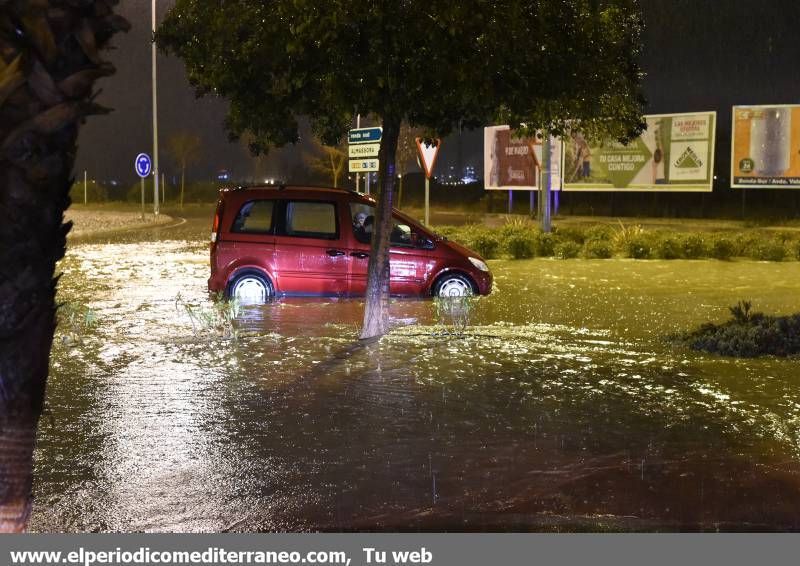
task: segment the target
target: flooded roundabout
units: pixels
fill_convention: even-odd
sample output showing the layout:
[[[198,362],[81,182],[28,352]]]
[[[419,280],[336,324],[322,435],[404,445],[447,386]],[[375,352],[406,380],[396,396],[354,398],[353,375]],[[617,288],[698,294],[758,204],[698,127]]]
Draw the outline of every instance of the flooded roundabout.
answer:
[[[75,242],[61,266],[60,300],[68,306],[52,355],[46,414],[41,421],[36,458],[33,531],[514,530],[795,530],[800,528],[800,377],[797,359],[733,360],[672,347],[664,338],[668,333],[727,318],[727,307],[741,299],[752,300],[759,310],[783,314],[800,310],[800,264],[702,261],[561,260],[493,261],[497,287],[491,296],[473,301],[455,317],[431,301],[396,300],[391,307],[398,328],[376,344],[356,343],[363,305],[357,300],[279,300],[265,306],[243,307],[229,326],[207,296],[206,221],[103,241]]]

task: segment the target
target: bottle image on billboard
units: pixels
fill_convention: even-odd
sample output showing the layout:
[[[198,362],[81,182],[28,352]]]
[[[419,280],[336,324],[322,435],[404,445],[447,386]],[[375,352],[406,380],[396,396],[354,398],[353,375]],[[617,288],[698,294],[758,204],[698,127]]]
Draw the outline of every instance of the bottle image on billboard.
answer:
[[[753,112],[751,119],[750,140],[750,154],[753,160],[755,172],[758,176],[771,177],[781,176],[790,166],[791,109],[787,108],[767,108],[760,111]]]

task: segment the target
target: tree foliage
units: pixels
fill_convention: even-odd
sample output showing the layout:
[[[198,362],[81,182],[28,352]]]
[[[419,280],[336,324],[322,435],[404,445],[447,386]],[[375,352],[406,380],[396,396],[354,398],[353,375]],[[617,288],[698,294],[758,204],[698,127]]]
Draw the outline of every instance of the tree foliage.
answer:
[[[178,0],[158,32],[159,45],[184,59],[190,81],[200,94],[217,94],[231,101],[226,127],[235,138],[247,130],[254,134],[253,148],[261,150],[298,141],[298,116],[309,116],[315,133],[334,146],[351,125],[355,112],[399,119],[407,118],[411,125],[425,127],[430,134],[445,135],[461,120],[466,128],[502,121],[560,132],[572,125],[604,137],[625,138],[638,134],[642,126],[639,65],[641,17],[636,0],[474,0],[456,3],[442,0],[404,0],[392,2],[281,0],[271,2]]]

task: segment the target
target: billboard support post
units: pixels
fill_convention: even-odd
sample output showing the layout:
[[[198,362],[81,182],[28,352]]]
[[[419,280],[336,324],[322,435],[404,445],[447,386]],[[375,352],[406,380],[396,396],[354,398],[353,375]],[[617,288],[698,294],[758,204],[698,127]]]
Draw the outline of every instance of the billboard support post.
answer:
[[[507,214],[512,214],[513,202],[513,192],[510,188],[508,191],[508,201]]]
[[[551,148],[551,144],[549,132],[543,132],[542,173],[543,177],[540,186],[540,203],[541,210],[540,225],[542,232],[549,233],[551,230],[551,165],[550,160]]]

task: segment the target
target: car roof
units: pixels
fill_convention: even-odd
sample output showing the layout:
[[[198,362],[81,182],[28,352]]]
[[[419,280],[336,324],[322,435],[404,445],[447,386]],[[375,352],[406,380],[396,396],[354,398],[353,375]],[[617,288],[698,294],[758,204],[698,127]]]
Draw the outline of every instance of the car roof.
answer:
[[[226,187],[220,189],[220,197],[226,200],[237,197],[246,199],[255,197],[268,198],[329,198],[333,195],[354,197],[355,199],[374,204],[374,199],[351,190],[339,188],[298,185],[258,185],[256,186],[248,186]]]

